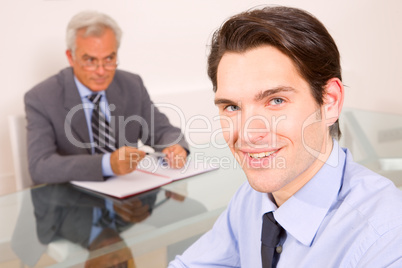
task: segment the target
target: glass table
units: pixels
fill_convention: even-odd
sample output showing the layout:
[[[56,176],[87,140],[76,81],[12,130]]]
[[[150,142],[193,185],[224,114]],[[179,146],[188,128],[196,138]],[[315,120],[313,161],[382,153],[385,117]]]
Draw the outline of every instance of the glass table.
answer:
[[[118,267],[166,267],[169,261],[182,252],[200,236],[211,228],[216,219],[226,207],[230,199],[239,186],[246,181],[245,175],[227,148],[211,148],[192,150],[191,157],[219,165],[220,169],[169,184],[158,189],[125,199],[118,199],[82,190],[69,184],[53,185],[42,185],[29,189],[0,197],[0,267],[111,267],[113,263]],[[398,187],[402,187],[402,116],[355,110],[345,109],[340,120],[343,136],[339,142],[350,149],[356,161],[393,180]]]
[[[118,199],[87,191],[70,184],[42,185],[0,197],[0,267],[72,267],[111,267],[113,263],[118,267],[167,267],[168,262],[181,253],[201,235],[211,228],[216,219],[226,207],[233,194],[246,179],[244,174],[228,149],[205,148],[191,152],[193,158],[221,165],[219,169],[166,185],[158,189],[124,199]]]

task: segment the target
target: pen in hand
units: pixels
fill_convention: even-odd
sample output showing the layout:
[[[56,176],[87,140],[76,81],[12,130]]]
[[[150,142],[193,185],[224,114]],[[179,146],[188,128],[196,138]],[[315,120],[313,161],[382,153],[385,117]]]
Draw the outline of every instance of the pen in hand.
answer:
[[[167,155],[165,153],[159,152],[146,152],[146,155],[148,155],[152,156],[165,158]]]

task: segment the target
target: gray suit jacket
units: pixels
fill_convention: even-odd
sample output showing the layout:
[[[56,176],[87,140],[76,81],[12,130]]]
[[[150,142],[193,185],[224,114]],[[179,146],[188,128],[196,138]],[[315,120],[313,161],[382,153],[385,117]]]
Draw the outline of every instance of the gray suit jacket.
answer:
[[[81,99],[74,81],[73,68],[67,68],[60,71],[57,75],[53,76],[39,84],[25,94],[25,107],[27,119],[29,170],[34,183],[60,183],[74,180],[103,181],[102,170],[102,155],[91,155],[90,138]],[[177,143],[188,150],[188,146],[180,129],[172,126],[165,115],[160,112],[154,106],[142,81],[138,75],[123,71],[117,69],[114,79],[106,91],[106,95],[110,108],[113,104],[115,109],[111,111],[111,123],[114,129],[118,147],[126,145],[136,147],[139,139],[145,144],[153,147],[159,151],[168,146]]]

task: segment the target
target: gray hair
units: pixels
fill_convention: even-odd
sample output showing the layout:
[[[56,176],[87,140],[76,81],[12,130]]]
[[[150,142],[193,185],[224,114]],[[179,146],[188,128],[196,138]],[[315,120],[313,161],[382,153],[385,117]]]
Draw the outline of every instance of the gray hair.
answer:
[[[86,29],[83,37],[90,36],[101,36],[106,28],[111,29],[114,33],[116,37],[117,44],[117,48],[119,48],[122,34],[122,30],[118,25],[116,21],[109,16],[105,14],[95,11],[83,11],[73,16],[69,23],[67,27],[66,35],[66,39],[67,49],[71,50],[74,55],[76,47],[76,42],[77,32],[82,29]]]

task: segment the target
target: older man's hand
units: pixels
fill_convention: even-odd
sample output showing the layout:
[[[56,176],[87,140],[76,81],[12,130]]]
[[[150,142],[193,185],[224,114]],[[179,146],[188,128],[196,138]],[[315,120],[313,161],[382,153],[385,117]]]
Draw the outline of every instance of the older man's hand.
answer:
[[[135,170],[139,162],[144,158],[146,154],[145,152],[133,147],[132,147],[125,146],[118,149],[111,154],[111,158],[110,159],[112,171],[117,175],[122,175],[127,174]]]
[[[175,168],[183,168],[187,160],[187,152],[181,145],[175,144],[175,145],[165,148],[162,152],[166,154],[166,159],[170,167]]]

